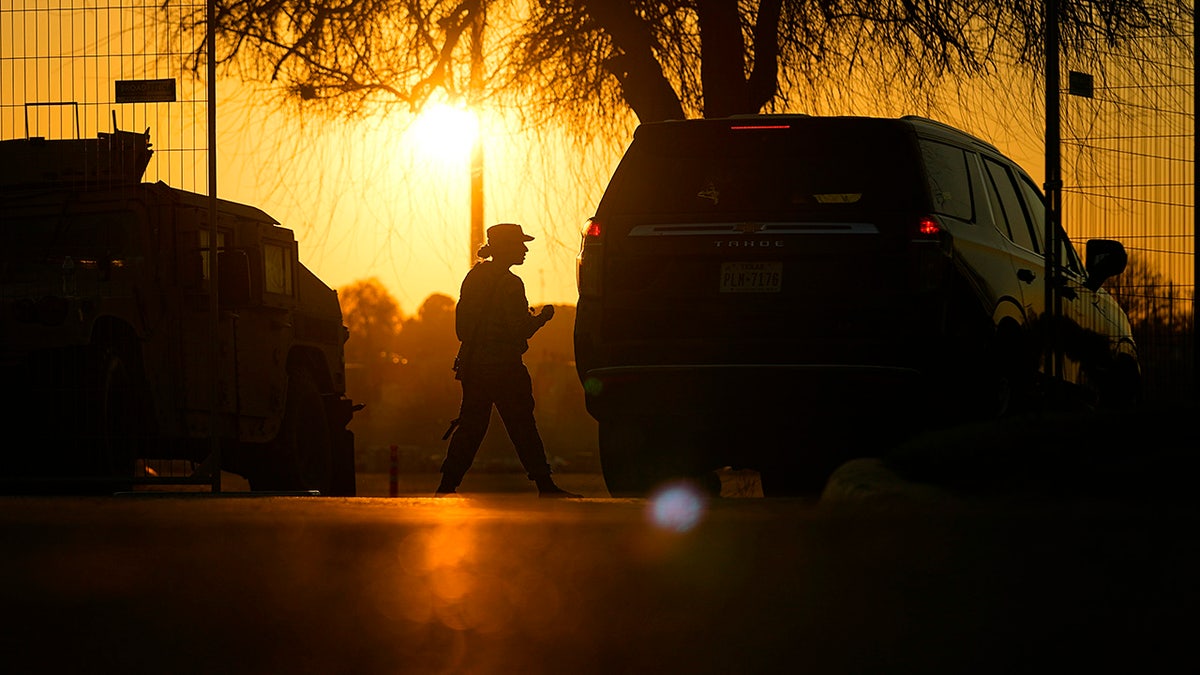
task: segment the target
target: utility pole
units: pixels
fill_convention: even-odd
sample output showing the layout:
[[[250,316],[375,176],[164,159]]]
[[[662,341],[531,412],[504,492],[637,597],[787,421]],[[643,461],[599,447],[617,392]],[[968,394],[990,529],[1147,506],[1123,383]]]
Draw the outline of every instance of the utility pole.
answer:
[[[1044,236],[1045,274],[1044,310],[1042,318],[1046,338],[1044,362],[1045,372],[1053,384],[1060,375],[1060,355],[1058,335],[1058,322],[1061,315],[1058,289],[1060,281],[1058,266],[1060,244],[1058,230],[1060,226],[1062,185],[1061,170],[1061,134],[1059,32],[1059,5],[1057,0],[1045,0],[1045,82],[1046,110],[1045,145],[1045,191],[1046,226]]]
[[[484,243],[483,210],[483,149],[482,130],[479,126],[478,106],[482,98],[483,58],[483,33],[485,22],[485,5],[480,1],[475,9],[470,32],[470,64],[468,105],[478,122],[472,148],[470,170],[470,235],[469,266],[473,265],[477,258],[477,252]]]
[[[216,30],[215,25],[216,11],[215,0],[206,0],[206,27],[207,127],[207,150],[209,253],[209,302],[211,337],[211,355],[214,366],[210,395],[210,449],[212,465],[211,488],[214,493],[221,492],[221,467],[222,463],[218,408],[220,386],[215,364],[220,364],[219,311],[218,296],[219,282],[218,259],[219,255],[218,238],[217,156],[216,111]]]

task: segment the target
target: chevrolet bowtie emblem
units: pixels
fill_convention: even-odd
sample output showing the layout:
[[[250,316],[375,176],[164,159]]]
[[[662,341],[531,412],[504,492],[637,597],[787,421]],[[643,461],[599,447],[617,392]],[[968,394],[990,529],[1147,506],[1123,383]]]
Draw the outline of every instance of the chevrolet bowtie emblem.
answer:
[[[742,223],[735,226],[735,229],[740,232],[748,234],[760,232],[766,227],[760,223]]]

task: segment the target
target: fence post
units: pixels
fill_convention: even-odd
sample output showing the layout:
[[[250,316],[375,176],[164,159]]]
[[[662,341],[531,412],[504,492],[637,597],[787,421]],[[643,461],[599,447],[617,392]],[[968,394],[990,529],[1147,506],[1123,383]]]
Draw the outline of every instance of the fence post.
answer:
[[[398,468],[399,461],[398,450],[398,446],[394,444],[390,446],[389,471],[389,496],[394,498],[398,496]]]

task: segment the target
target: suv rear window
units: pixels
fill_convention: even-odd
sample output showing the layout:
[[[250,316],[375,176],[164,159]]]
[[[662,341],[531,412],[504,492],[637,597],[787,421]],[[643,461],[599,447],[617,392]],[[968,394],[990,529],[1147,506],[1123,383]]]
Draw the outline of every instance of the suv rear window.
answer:
[[[914,195],[923,194],[913,137],[900,125],[877,121],[842,118],[797,119],[770,126],[739,125],[737,120],[714,120],[708,124],[664,124],[643,126],[617,169],[598,211],[609,215],[661,215],[704,220],[717,220],[761,214],[769,218],[857,218],[866,214],[915,208]]]
[[[931,140],[921,140],[921,147],[931,197],[935,212],[966,221],[972,221],[974,217],[970,181],[970,174],[964,151],[957,147]]]

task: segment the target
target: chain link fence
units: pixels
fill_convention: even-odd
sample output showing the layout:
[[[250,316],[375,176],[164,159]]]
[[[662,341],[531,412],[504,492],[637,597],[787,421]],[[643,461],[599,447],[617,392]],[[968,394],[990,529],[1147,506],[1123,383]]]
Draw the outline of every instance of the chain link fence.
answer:
[[[1192,38],[1150,37],[1134,51],[1117,49],[1098,39],[1066,80],[1071,86],[1063,100],[1063,223],[1077,238],[1102,237],[1121,240],[1129,251],[1130,263],[1126,271],[1106,284],[1130,315],[1143,369],[1143,391],[1147,402],[1165,402],[1194,397],[1197,379],[1195,318],[1196,242],[1195,184],[1195,99],[1194,14],[1191,25],[1181,27],[1180,33]]]
[[[205,3],[174,0],[168,3],[121,0],[100,3],[82,0],[5,0],[0,7],[0,141],[6,142],[6,157],[28,158],[8,163],[1,176],[7,183],[35,184],[48,176],[73,171],[85,181],[110,180],[111,191],[132,190],[117,174],[141,171],[141,179],[203,194],[207,191],[207,89],[194,65],[204,39],[203,26],[181,31],[183,16],[204,14]],[[94,276],[116,278],[124,261],[118,253],[123,244],[100,231],[112,231],[82,209],[59,218],[54,228],[36,228],[46,236],[21,233],[22,211],[6,212],[3,293],[6,308],[29,314],[5,331],[0,360],[14,379],[5,383],[12,397],[30,401],[7,411],[27,435],[31,457],[6,457],[3,475],[59,482],[43,465],[59,466],[75,485],[94,481],[101,492],[115,485],[206,482],[194,461],[135,458],[134,483],[112,482],[108,476],[128,473],[108,465],[104,441],[84,431],[124,394],[117,355],[102,359],[97,346],[50,345],[71,327],[70,317],[59,317],[43,298],[49,297],[34,276],[18,271],[33,248],[61,259],[64,308],[87,301],[76,295],[74,285]],[[38,349],[66,355],[41,368],[19,354],[36,342]],[[113,260],[100,260],[82,253],[86,244],[105,246],[114,251]],[[59,152],[39,144],[39,139],[76,141]],[[112,158],[139,156],[126,167]],[[147,137],[152,151],[146,158],[141,136]],[[100,361],[109,366],[103,373],[92,372]],[[74,409],[64,420],[55,409]],[[83,168],[63,163],[83,161]]]

